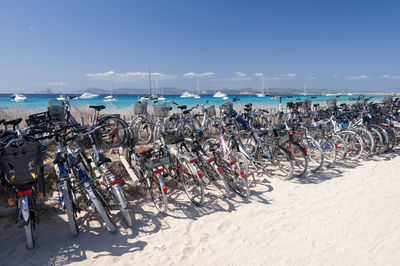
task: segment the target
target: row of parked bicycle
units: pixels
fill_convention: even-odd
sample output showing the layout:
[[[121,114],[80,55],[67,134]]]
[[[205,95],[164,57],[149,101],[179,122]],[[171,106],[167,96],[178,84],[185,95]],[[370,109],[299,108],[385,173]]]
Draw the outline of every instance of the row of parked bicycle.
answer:
[[[149,96],[133,104],[133,117],[127,122],[117,114],[99,115],[104,106],[89,106],[94,110],[90,125],[81,125],[71,113],[70,97],[64,101],[50,101],[47,111],[29,116],[24,127],[20,126],[21,118],[9,121],[0,121],[4,128],[0,133],[0,156],[1,184],[8,197],[9,205],[16,205],[18,217],[24,224],[27,248],[34,248],[34,226],[38,219],[37,201],[46,195],[44,176],[44,156],[52,158],[57,174],[60,208],[67,213],[69,227],[74,237],[80,232],[77,222],[84,200],[112,233],[117,230],[111,210],[118,210],[127,226],[132,227],[130,208],[123,188],[125,181],[110,167],[111,159],[104,154],[113,148],[118,150],[120,160],[131,178],[147,190],[156,208],[163,213],[168,213],[168,202],[170,191],[180,187],[194,205],[201,206],[204,201],[205,189],[210,188],[223,197],[231,197],[234,193],[246,198],[251,196],[251,185],[248,177],[257,170],[263,171],[266,175],[284,180],[301,177],[334,166],[337,160],[355,161],[390,151],[398,144],[400,137],[400,102],[398,98],[388,97],[381,103],[369,102],[371,98],[357,97],[355,103],[336,105],[336,98],[331,98],[323,108],[316,104],[312,105],[310,98],[288,103],[284,110],[281,106],[278,112],[271,113],[265,109],[254,109],[251,104],[245,104],[239,112],[232,105],[240,99],[234,98],[220,106],[218,116],[214,105],[206,107],[209,102],[189,108],[171,101],[160,101]],[[180,113],[170,115],[174,105]],[[153,103],[153,113],[149,113],[148,106]]]

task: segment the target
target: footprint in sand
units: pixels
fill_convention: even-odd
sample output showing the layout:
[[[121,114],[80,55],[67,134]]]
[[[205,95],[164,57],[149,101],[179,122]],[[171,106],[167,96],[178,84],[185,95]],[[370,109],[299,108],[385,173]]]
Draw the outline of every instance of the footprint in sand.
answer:
[[[224,221],[217,227],[217,231],[221,233],[222,233],[226,231],[231,227],[232,223],[232,221],[230,220],[226,220]]]
[[[196,249],[192,246],[186,246],[188,247],[184,247],[182,251],[183,252],[183,256],[188,256],[193,254],[195,250]]]

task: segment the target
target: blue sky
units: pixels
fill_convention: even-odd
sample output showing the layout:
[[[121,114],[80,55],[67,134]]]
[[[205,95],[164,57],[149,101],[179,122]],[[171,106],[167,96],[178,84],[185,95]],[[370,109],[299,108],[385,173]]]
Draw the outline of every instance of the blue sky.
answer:
[[[0,92],[35,91],[50,88],[56,91],[70,91],[93,87],[108,88],[108,75],[112,76],[116,87],[146,88],[148,84],[146,72],[151,69],[160,86],[163,79],[166,87],[195,88],[197,78],[202,88],[228,88],[261,87],[260,76],[263,75],[269,87],[280,88],[302,88],[304,84],[309,88],[334,89],[374,89],[400,92],[400,1],[225,1],[221,0],[183,1],[118,1],[33,1],[1,0],[0,5]]]

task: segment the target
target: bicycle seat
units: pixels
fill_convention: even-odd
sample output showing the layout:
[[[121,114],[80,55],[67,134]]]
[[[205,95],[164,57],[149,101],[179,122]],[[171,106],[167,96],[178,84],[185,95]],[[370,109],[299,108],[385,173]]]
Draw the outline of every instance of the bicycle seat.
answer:
[[[16,119],[4,122],[3,124],[6,125],[11,125],[15,126],[19,124],[23,119],[22,118],[18,118]]]
[[[2,124],[6,121],[3,119],[1,121],[0,119],[0,124]]]
[[[99,159],[97,163],[97,166],[99,166],[105,163],[110,162],[111,162],[111,159],[101,154],[99,154]]]
[[[182,106],[178,106],[177,108],[183,110],[187,109],[187,106],[185,105],[180,105]]]
[[[252,110],[252,108],[250,107],[246,107],[245,106],[244,111],[249,112],[253,111]]]
[[[99,111],[106,108],[104,105],[91,105],[88,107],[96,110]]]
[[[248,104],[243,105],[246,107],[252,107],[252,103],[248,103]]]
[[[189,114],[190,112],[190,110],[185,110],[184,109],[183,114]]]
[[[153,148],[149,147],[140,146],[138,151],[138,155],[146,154],[152,152]]]

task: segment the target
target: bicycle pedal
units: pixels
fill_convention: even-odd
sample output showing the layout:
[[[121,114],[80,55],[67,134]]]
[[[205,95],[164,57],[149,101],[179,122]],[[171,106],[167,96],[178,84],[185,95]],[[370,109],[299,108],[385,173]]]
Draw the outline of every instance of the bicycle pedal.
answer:
[[[14,206],[15,204],[15,199],[11,198],[8,198],[8,205],[10,206]]]

